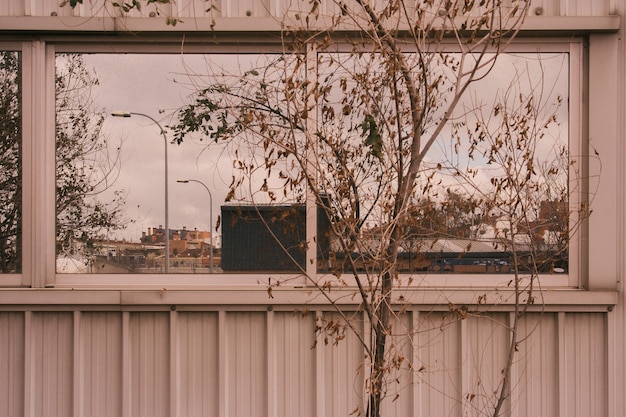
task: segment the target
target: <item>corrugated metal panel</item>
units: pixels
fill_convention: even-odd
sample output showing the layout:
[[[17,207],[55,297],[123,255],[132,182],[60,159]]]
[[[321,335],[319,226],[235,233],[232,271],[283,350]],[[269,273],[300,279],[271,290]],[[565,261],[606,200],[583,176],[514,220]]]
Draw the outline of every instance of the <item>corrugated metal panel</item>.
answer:
[[[513,416],[557,416],[559,408],[559,389],[558,366],[558,335],[557,314],[540,314],[526,316],[520,321],[519,338],[523,342],[518,345],[517,359],[514,365],[511,377],[513,394],[512,399]]]
[[[111,3],[107,0],[85,0],[83,4],[79,4],[73,9],[67,6],[61,8],[62,1],[54,0],[20,0],[23,5],[24,15],[29,16],[56,16],[60,17],[73,16],[83,16],[87,17],[98,16],[111,16],[110,11],[111,7],[105,3]]]
[[[147,5],[146,6],[144,2],[138,11],[136,8],[125,14],[125,16],[130,17],[150,17],[150,18],[158,16],[173,16],[176,9],[176,5],[171,3],[169,4],[161,4],[157,2]],[[121,16],[121,11],[117,8],[111,8],[111,15],[117,16]],[[183,4],[188,3],[185,1],[180,3]],[[177,4],[180,2],[174,2]]]
[[[179,346],[177,358],[180,365],[180,416],[217,416],[219,409],[219,378],[218,333],[218,314],[213,312],[196,312],[192,313],[179,313],[178,320],[177,342]]]
[[[414,363],[417,373],[417,389],[418,393],[416,411],[422,416],[442,415],[452,417],[462,417],[461,399],[462,395],[461,377],[462,373],[461,358],[461,323],[458,318],[446,313],[421,313],[415,331],[417,354]]]
[[[145,417],[168,417],[170,413],[170,384],[169,317],[168,313],[138,312],[130,314],[129,336],[130,342],[129,346],[130,351],[123,353],[129,356],[131,376],[130,380],[131,386],[123,388],[129,392],[129,408],[132,416]]]
[[[32,378],[26,394],[28,407],[27,412],[34,416],[61,417],[67,417],[72,415],[73,403],[73,392],[75,385],[73,379],[73,317],[71,313],[59,312],[35,312],[26,324],[26,330],[29,336],[29,342],[26,347],[30,352],[26,366],[31,372]]]
[[[561,6],[563,2],[561,0],[557,1],[553,0],[534,0],[529,11],[531,15],[558,16],[565,15],[561,10]]]
[[[6,0],[1,2],[0,3],[0,16],[20,16],[24,15],[25,11],[25,0]]]
[[[116,417],[121,416],[122,408],[122,322],[120,313],[110,312],[87,312],[80,315],[80,332],[77,336],[80,341],[78,354],[79,378],[76,390],[79,397],[78,407],[81,415],[96,417]]]
[[[364,410],[364,400],[360,394],[364,383],[364,371],[361,364],[364,353],[362,348],[354,333],[348,331],[345,338],[335,345],[332,338],[325,339],[322,334],[318,341],[317,348],[322,350],[319,359],[323,361],[321,365],[322,372],[323,390],[321,401],[319,415],[329,417],[340,417],[352,415],[364,415],[355,412]],[[324,320],[342,320],[336,313],[324,313]],[[361,326],[356,323],[357,329]]]
[[[505,376],[505,367],[510,338],[508,318],[506,314],[499,314],[495,313],[487,316],[470,316],[461,322],[462,330],[462,355],[463,361],[462,368],[464,415],[477,416],[488,414],[488,410],[493,410],[495,406],[495,393],[499,392]],[[508,415],[510,408],[509,400],[503,408],[503,415]]]
[[[274,348],[269,363],[274,365],[270,371],[269,397],[275,404],[275,411],[273,415],[282,416],[316,417],[316,399],[315,395],[316,377],[316,358],[314,346],[315,336],[315,316],[312,312],[305,315],[281,312],[273,314],[273,325],[271,336]]]
[[[177,0],[174,5],[159,5],[153,4],[142,8],[141,12],[133,11],[129,15],[133,17],[148,16],[158,8],[161,15],[174,15],[182,18],[189,17],[254,17],[281,16],[284,12],[291,16],[311,10],[311,3],[307,0],[217,0],[210,2],[203,0]],[[105,16],[118,15],[117,11],[110,6],[104,7],[105,0],[86,0],[72,11],[69,7],[59,7],[60,0],[3,0],[0,5],[0,16],[50,16],[53,12],[60,16]],[[540,0],[532,2],[531,14],[538,13],[548,16],[597,16],[611,14],[611,0]],[[322,2],[318,12],[322,15],[330,15],[339,13],[339,9],[334,2]],[[217,7],[207,10],[212,2]],[[411,1],[406,7],[411,8]],[[380,2],[385,0],[376,0]]]
[[[413,407],[414,399],[413,372],[411,365],[414,354],[413,335],[413,314],[410,312],[405,312],[395,317],[392,327],[391,337],[387,341],[387,351],[392,369],[387,381],[386,393],[383,402],[383,415],[410,417],[414,417]]]
[[[177,2],[176,9],[176,13],[178,17],[219,17],[223,15],[222,11],[223,7],[222,5],[226,1],[218,0],[208,2],[204,0],[189,0]]]
[[[7,416],[22,416],[24,413],[24,350],[25,346],[24,331],[24,314],[21,312],[8,312],[0,314],[0,415]]]
[[[226,416],[262,417],[267,415],[268,396],[267,377],[267,347],[266,316],[261,313],[242,313],[237,312],[226,314],[226,357],[220,359],[226,363],[227,374],[226,379]]]
[[[263,17],[270,16],[270,0],[236,0],[234,1],[224,0],[220,3],[222,16],[229,17]]]
[[[320,312],[301,315],[290,312],[226,311],[155,312],[12,312],[0,314],[0,415],[17,416],[167,416],[178,417],[231,416],[345,416],[365,406],[361,393],[365,378],[361,362],[364,352],[356,337],[349,333],[337,345],[321,336],[315,349],[315,317],[337,321],[336,313]],[[386,417],[445,415],[452,417],[478,415],[493,407],[494,392],[501,382],[512,313],[491,313],[463,319],[457,313],[410,312],[396,321],[390,344],[401,356],[414,357],[414,370],[391,376],[384,408]],[[544,313],[525,316],[520,325],[521,341],[511,374],[512,394],[504,414],[514,417],[609,416],[607,315],[602,313]],[[401,334],[407,330],[413,341]]]
[[[561,356],[563,362],[562,377],[566,385],[562,388],[564,397],[562,403],[568,408],[561,411],[561,415],[576,417],[593,416],[606,416],[608,411],[607,363],[607,337],[606,314],[563,314],[562,324],[564,328]]]
[[[600,1],[566,0],[562,6],[564,10],[561,11],[561,15],[570,16],[583,16],[606,15],[610,14],[610,2],[606,0]]]

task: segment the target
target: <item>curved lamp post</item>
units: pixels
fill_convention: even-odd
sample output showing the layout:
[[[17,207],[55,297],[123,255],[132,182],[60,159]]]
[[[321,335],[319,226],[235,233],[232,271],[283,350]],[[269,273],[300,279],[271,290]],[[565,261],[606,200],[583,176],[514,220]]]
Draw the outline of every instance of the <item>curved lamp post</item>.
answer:
[[[165,198],[165,211],[164,215],[165,219],[165,273],[169,272],[170,257],[169,248],[169,227],[168,204],[168,155],[167,148],[168,140],[165,131],[157,120],[147,114],[125,111],[115,111],[110,114],[115,117],[130,117],[133,115],[141,116],[147,118],[159,127],[161,135],[163,136],[165,145],[165,182],[164,186]]]
[[[213,204],[212,199],[212,195],[210,189],[202,182],[197,180],[191,179],[181,179],[176,181],[179,183],[188,183],[193,182],[197,183],[201,185],[205,188],[209,195],[210,205],[210,212],[209,214],[210,218],[209,222],[210,234],[210,250],[209,254],[210,258],[210,273],[213,273],[214,262],[213,259],[213,213],[212,208]]]

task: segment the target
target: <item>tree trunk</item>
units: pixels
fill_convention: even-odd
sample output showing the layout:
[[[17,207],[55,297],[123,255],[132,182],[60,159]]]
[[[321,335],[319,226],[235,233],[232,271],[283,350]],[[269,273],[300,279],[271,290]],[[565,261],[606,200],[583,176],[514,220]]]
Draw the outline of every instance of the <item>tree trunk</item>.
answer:
[[[386,346],[386,340],[389,330],[391,294],[393,285],[392,281],[393,277],[391,272],[389,271],[382,276],[382,288],[381,301],[374,316],[377,320],[373,327],[375,348],[370,375],[371,379],[370,384],[369,400],[367,417],[381,417],[381,403],[383,398],[384,384],[384,377],[387,372],[385,360]]]

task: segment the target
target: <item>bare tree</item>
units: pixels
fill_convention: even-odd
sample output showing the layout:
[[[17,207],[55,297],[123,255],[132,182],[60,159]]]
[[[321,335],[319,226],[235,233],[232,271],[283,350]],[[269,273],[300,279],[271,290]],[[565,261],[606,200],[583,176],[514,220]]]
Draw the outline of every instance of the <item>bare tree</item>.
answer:
[[[21,234],[21,139],[21,71],[18,52],[0,52],[0,200],[2,207],[0,214],[0,272],[6,273],[13,272],[20,272]]]
[[[57,60],[56,89],[56,178],[57,254],[71,255],[75,253],[77,245],[91,245],[96,240],[104,238],[107,231],[124,227],[123,217],[124,193],[119,191],[113,192],[114,198],[110,201],[103,201],[97,197],[114,185],[119,168],[119,147],[109,146],[108,139],[101,129],[105,115],[92,107],[91,88],[98,83],[96,74],[85,65],[80,55],[68,54]]]
[[[539,163],[540,141],[558,121],[555,108],[546,108],[542,90],[532,84],[529,92],[510,89],[490,103],[477,103],[468,109],[461,106],[471,86],[488,76],[521,27],[530,3],[524,0],[446,1],[310,1],[308,10],[290,11],[283,21],[283,53],[235,75],[217,74],[200,87],[192,103],[180,110],[177,124],[171,127],[178,143],[199,132],[210,146],[230,147],[235,172],[227,198],[256,204],[288,201],[321,208],[329,224],[329,248],[317,247],[320,240],[305,242],[306,264],[294,262],[312,286],[336,308],[337,316],[318,319],[317,330],[326,341],[339,342],[351,330],[365,352],[366,371],[364,416],[378,417],[390,383],[401,370],[419,371],[416,363],[406,364],[406,355],[390,342],[402,320],[403,303],[396,294],[406,284],[399,270],[400,258],[411,234],[424,238],[424,228],[415,230],[416,215],[430,218],[434,240],[465,233],[470,243],[484,240],[510,254],[511,290],[515,305],[506,361],[488,414],[500,416],[511,389],[509,374],[519,342],[518,320],[537,299],[538,273],[555,270],[555,253],[566,254],[575,212],[578,222],[587,212],[587,206],[569,207],[568,184],[571,165],[567,148],[556,149],[554,166]],[[331,289],[343,285],[354,285],[359,311],[343,309]],[[455,155],[469,159],[480,158],[485,164],[498,167],[485,183],[478,181],[479,168],[453,160]],[[538,236],[547,231],[560,235],[560,248],[548,250]],[[446,157],[436,150],[440,141],[451,141],[454,152]],[[549,206],[556,208],[556,220],[548,221],[540,215]],[[121,5],[125,12],[154,1],[146,0]],[[450,307],[461,319],[472,313],[467,309]],[[363,317],[368,330],[362,331],[354,317]],[[438,219],[434,214],[456,213],[455,217]],[[310,273],[312,264],[325,273]],[[493,236],[484,237],[488,225]]]
[[[364,415],[378,417],[390,375],[400,366],[399,354],[388,346],[396,316],[393,293],[399,283],[398,256],[404,241],[403,235],[413,203],[435,187],[436,170],[427,156],[449,124],[454,113],[470,85],[488,74],[501,52],[514,37],[526,13],[527,3],[516,1],[506,7],[498,1],[481,3],[480,7],[466,2],[425,2],[412,9],[403,1],[374,2],[358,1],[323,3],[314,1],[308,14],[296,17],[308,22],[330,17],[334,24],[318,34],[293,26],[284,43],[295,52],[283,54],[270,69],[249,71],[236,81],[216,83],[200,91],[196,102],[180,112],[180,123],[175,130],[180,141],[191,132],[200,131],[215,142],[229,141],[239,149],[237,163],[241,177],[232,182],[231,196],[236,196],[239,187],[260,184],[269,201],[305,188],[315,196],[316,204],[324,209],[331,225],[331,237],[337,252],[345,255],[343,261],[330,268],[330,275],[340,276],[349,271],[357,288],[361,308],[369,326],[366,337],[358,331],[348,312],[340,311],[344,321],[331,320],[318,323],[318,330],[337,340],[345,337],[346,325],[359,334],[368,364],[365,391],[369,397]],[[331,299],[327,280],[309,275],[310,282]],[[359,29],[359,37],[341,40],[338,30],[343,26]],[[281,193],[269,186],[272,171],[279,171]],[[262,164],[240,148],[262,150]],[[334,8],[334,14],[323,16],[321,8]],[[501,405],[494,407],[494,415],[498,415]]]
[[[486,240],[502,247],[503,251],[510,253],[510,266],[513,303],[513,315],[509,324],[510,340],[498,392],[493,403],[493,417],[501,414],[511,391],[511,367],[520,344],[529,336],[520,334],[521,319],[534,304],[542,304],[541,273],[553,273],[566,269],[568,264],[569,241],[582,220],[588,216],[588,204],[575,205],[571,198],[570,181],[577,181],[581,174],[575,170],[576,160],[570,153],[567,142],[561,139],[564,120],[558,119],[565,99],[559,94],[549,94],[544,72],[532,73],[526,68],[521,68],[513,76],[510,84],[497,92],[493,102],[486,104],[478,101],[459,123],[455,123],[452,141],[466,144],[455,149],[454,153],[463,153],[467,156],[465,165],[453,164],[447,167],[461,178],[458,182],[473,197],[479,212],[484,213],[493,233]],[[481,164],[490,171],[488,184],[481,180],[477,166]],[[469,161],[482,160],[476,165]],[[476,236],[476,242],[484,239]]]
[[[113,203],[102,203],[95,197],[113,184],[116,171],[117,155],[110,153],[100,129],[103,117],[90,107],[91,86],[98,81],[77,55],[67,55],[64,66],[58,69],[56,80],[57,114],[56,168],[57,176],[57,240],[60,251],[70,252],[76,242],[86,243],[98,237],[101,230],[121,227],[120,214],[124,196],[118,193]],[[21,262],[20,258],[21,200],[21,79],[20,56],[15,52],[3,52],[0,56],[0,82],[2,86],[0,95],[2,148],[0,163],[2,187],[2,209],[0,213],[0,272],[19,272]]]

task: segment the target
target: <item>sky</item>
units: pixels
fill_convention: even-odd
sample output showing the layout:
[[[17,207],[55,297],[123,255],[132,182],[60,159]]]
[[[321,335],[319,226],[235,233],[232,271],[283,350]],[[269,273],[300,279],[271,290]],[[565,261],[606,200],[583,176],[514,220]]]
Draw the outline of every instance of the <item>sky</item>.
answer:
[[[194,89],[189,83],[188,71],[205,72],[206,63],[202,56],[185,55],[183,63],[182,55],[149,55],[95,54],[84,55],[85,63],[95,69],[99,84],[93,91],[94,108],[110,113],[119,110],[145,114],[155,119],[165,129],[168,140],[168,175],[169,229],[194,228],[209,230],[210,195],[202,185],[194,182],[185,184],[177,183],[178,179],[191,179],[202,182],[211,192],[213,203],[213,216],[212,225],[216,224],[220,206],[224,200],[230,177],[216,167],[220,156],[219,150],[207,151],[205,143],[189,140],[180,145],[169,143],[173,137],[167,126],[173,123],[173,112],[184,104]],[[158,126],[147,117],[135,115],[129,118],[107,117],[102,130],[107,135],[112,146],[117,146],[121,143],[121,166],[120,175],[113,189],[126,191],[127,217],[136,220],[124,231],[112,233],[113,237],[135,241],[150,228],[164,225],[165,189],[165,141]]]
[[[92,91],[94,109],[103,111],[107,114],[119,110],[146,114],[155,119],[165,128],[172,123],[175,110],[189,101],[189,97],[199,86],[204,87],[210,82],[203,74],[207,74],[209,66],[216,72],[239,72],[258,65],[259,55],[213,56],[213,62],[206,62],[206,56],[187,54],[154,55],[148,54],[85,54],[84,59],[87,66],[95,70],[99,83]],[[125,230],[111,233],[110,238],[138,241],[142,233],[164,224],[164,168],[165,164],[164,139],[157,125],[148,118],[136,115],[129,118],[107,117],[102,129],[112,147],[121,146],[120,176],[112,190],[126,191],[126,218],[134,220]],[[232,160],[224,150],[216,147],[207,148],[205,143],[189,140],[180,145],[171,144],[172,133],[166,129],[168,139],[169,201],[169,229],[194,228],[209,230],[211,223],[215,226],[231,180]],[[520,59],[513,57],[500,57],[500,70],[490,74],[490,78],[478,84],[468,97],[477,94],[486,97],[493,97],[497,86],[509,85],[512,73],[516,71],[525,71]],[[546,84],[555,86],[558,93],[567,95],[567,68],[562,68],[564,60],[556,55],[550,59],[542,59],[541,65],[548,68]],[[209,218],[210,197],[205,188],[194,182],[179,184],[177,179],[191,179],[202,182],[212,193],[213,220]],[[530,63],[532,72],[539,72],[538,60],[527,58],[533,54],[527,54],[525,60]],[[567,138],[567,122],[564,132],[554,132]],[[562,109],[562,117],[567,120],[567,109]],[[445,152],[445,145],[439,150]],[[106,194],[100,197],[106,199]]]

